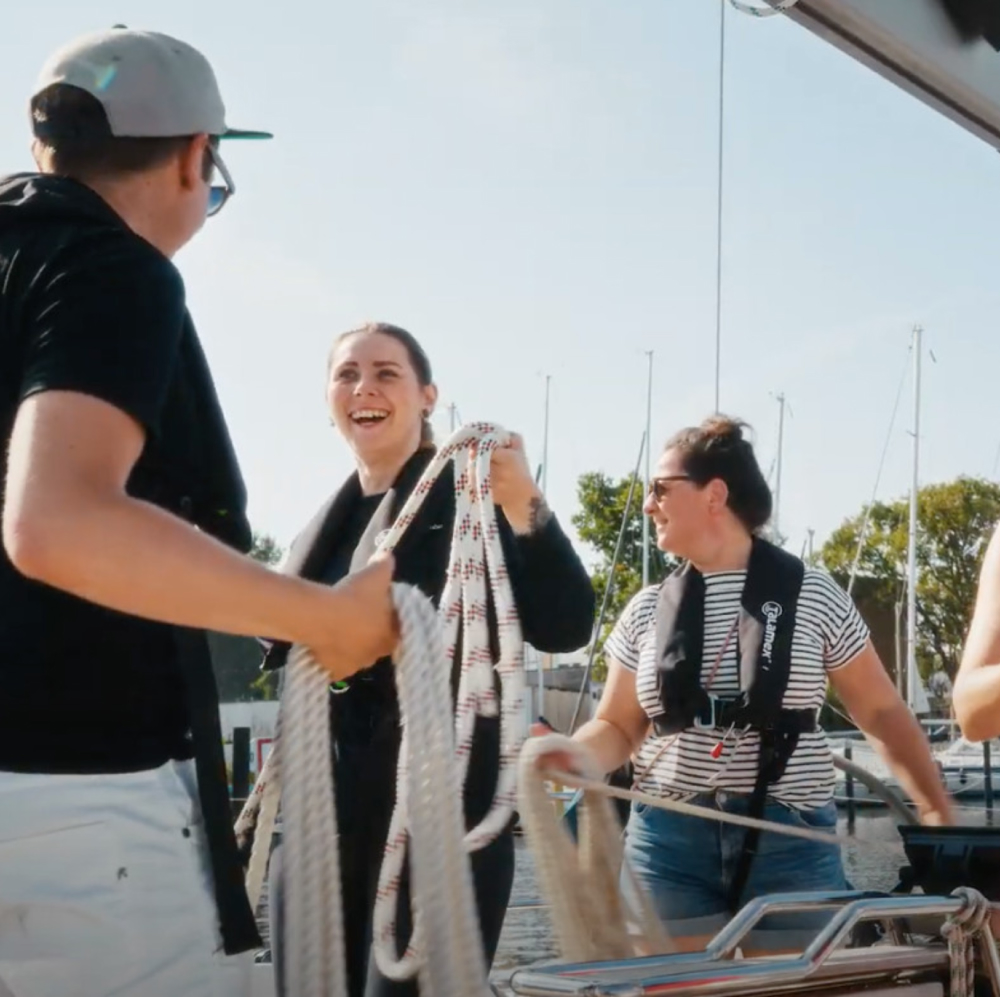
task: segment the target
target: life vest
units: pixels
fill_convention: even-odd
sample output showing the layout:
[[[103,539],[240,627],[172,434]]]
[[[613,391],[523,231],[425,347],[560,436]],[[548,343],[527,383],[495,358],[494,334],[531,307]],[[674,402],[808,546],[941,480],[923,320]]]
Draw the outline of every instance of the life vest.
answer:
[[[718,697],[702,687],[705,584],[702,574],[687,563],[662,582],[657,605],[656,624],[656,659],[657,693],[661,712],[653,718],[654,729],[659,736],[669,736],[691,728],[754,731],[761,735],[758,771],[749,806],[749,816],[763,817],[769,787],[781,779],[802,733],[817,730],[815,709],[787,709],[782,706],[791,670],[791,657],[798,602],[805,573],[803,562],[767,541],[754,537],[735,632],[740,670],[740,695],[730,698]],[[759,831],[749,830],[731,892],[731,903],[738,904],[756,849]]]

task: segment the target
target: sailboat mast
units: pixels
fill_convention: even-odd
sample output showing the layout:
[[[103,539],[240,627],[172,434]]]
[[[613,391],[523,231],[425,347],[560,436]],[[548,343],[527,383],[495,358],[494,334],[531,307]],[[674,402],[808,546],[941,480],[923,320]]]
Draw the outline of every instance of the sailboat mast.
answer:
[[[723,247],[724,143],[725,105],[725,66],[726,12],[728,5],[724,0],[720,5],[719,47],[718,121],[717,202],[716,258],[715,369],[714,400],[715,412],[720,413],[721,347],[722,333],[722,291],[723,269],[722,253]]]
[[[915,708],[917,684],[919,680],[916,662],[916,600],[917,578],[916,547],[918,523],[918,510],[921,378],[922,328],[918,325],[913,328],[913,373],[914,381],[913,404],[913,433],[912,478],[909,508],[909,528],[908,533],[906,649],[907,653],[907,702],[911,709]]]
[[[549,457],[549,424],[551,375],[545,374],[545,397],[541,489],[544,497],[548,497],[547,488]],[[545,689],[544,684],[544,673],[548,655],[541,654],[537,657],[538,667],[537,683],[538,699],[538,705],[537,712],[539,716],[544,714]]]
[[[780,393],[777,398],[779,405],[779,419],[774,504],[773,523],[773,529],[776,543],[781,544],[780,521],[781,485],[783,448],[784,416],[786,399],[784,394]]]
[[[651,446],[651,408],[653,361],[653,351],[645,351],[648,358],[647,397],[645,442],[645,487],[649,486],[651,472],[650,468]],[[642,584],[644,588],[649,585],[650,537],[650,517],[642,513]]]
[[[547,497],[548,462],[549,429],[549,419],[550,389],[551,375],[545,374],[545,398],[543,444],[542,473],[541,487],[542,493]]]

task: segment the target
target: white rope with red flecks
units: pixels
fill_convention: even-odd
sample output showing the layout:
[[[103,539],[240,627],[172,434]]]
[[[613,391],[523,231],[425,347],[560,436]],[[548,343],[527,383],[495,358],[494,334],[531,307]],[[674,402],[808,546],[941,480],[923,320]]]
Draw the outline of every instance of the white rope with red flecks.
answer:
[[[518,754],[525,738],[523,639],[504,559],[491,492],[490,464],[493,451],[509,444],[510,436],[494,424],[478,423],[461,428],[434,457],[377,550],[390,553],[413,520],[433,484],[449,462],[454,462],[456,514],[446,582],[436,616],[428,600],[412,587],[396,585],[392,591],[402,627],[396,662],[403,731],[396,802],[379,881],[373,923],[373,949],[381,972],[392,979],[420,978],[422,992],[441,997],[471,997],[489,992],[467,853],[478,850],[496,838],[509,822],[515,803]],[[305,648],[295,647],[289,657],[277,739],[236,826],[237,838],[244,838],[257,826],[246,885],[255,907],[261,892],[280,793],[284,790],[283,815],[287,877],[286,991],[299,997],[325,997],[345,993],[342,922],[330,751],[328,677]],[[498,782],[492,807],[478,826],[466,832],[460,804],[477,717],[498,715],[494,673],[500,678],[501,751]],[[409,853],[414,932],[403,956],[398,956],[396,919],[401,877]],[[450,671],[460,641],[462,669],[452,724]],[[497,623],[499,655],[494,665],[486,607],[491,594]]]

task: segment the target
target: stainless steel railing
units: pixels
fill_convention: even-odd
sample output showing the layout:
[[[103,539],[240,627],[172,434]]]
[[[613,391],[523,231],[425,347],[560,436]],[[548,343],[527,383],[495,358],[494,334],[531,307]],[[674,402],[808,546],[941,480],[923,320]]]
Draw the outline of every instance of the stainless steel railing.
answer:
[[[851,964],[876,950],[856,949],[846,951],[833,964],[830,957],[847,942],[854,928],[864,922],[912,918],[946,917],[963,909],[963,901],[954,897],[898,896],[852,892],[771,895],[748,903],[709,944],[704,952],[640,958],[615,962],[557,965],[515,971],[510,982],[515,993],[525,997],[564,994],[592,997],[631,997],[668,991],[672,994],[736,994],[765,992],[770,988],[782,991],[822,974],[824,979],[843,973],[845,978],[854,975]],[[770,914],[818,912],[832,909],[833,916],[799,956],[730,959],[761,919]],[[947,952],[941,947],[923,946],[894,948],[893,971],[936,967],[938,973],[948,965]],[[996,997],[1000,997],[1000,957],[993,937],[984,933],[981,948],[983,964]]]

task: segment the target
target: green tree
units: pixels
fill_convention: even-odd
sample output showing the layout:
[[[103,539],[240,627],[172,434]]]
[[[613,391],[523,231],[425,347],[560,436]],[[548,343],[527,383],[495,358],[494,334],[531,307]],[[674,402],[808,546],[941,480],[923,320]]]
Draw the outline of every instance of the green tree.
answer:
[[[589,472],[578,478],[577,493],[579,510],[572,518],[572,522],[582,540],[595,550],[599,559],[592,575],[598,606],[602,605],[611,575],[611,570],[625,512],[631,477],[616,480],[600,472]],[[614,573],[614,582],[602,630],[598,637],[599,646],[603,643],[630,598],[640,590],[642,578],[643,487],[638,481],[633,495],[619,557]],[[651,584],[661,581],[676,562],[672,558],[668,560],[655,546],[655,536],[650,532],[649,576]],[[595,659],[594,678],[599,681],[605,677],[607,668],[599,653]]]
[[[284,555],[284,551],[272,535],[265,533],[258,533],[254,531],[253,536],[253,545],[249,555],[264,564],[273,565],[277,564]]]
[[[235,702],[272,699],[276,697],[277,681],[275,673],[261,673],[262,648],[256,639],[247,637],[212,632],[208,635],[220,701],[225,702]],[[263,563],[273,566],[282,559],[283,550],[272,535],[254,532],[250,556]]]
[[[953,679],[957,669],[973,605],[984,548],[1000,516],[1000,485],[982,479],[961,477],[952,482],[926,486],[918,492],[917,568],[917,662],[924,679],[942,669]],[[873,504],[858,566],[854,595],[865,618],[892,612],[905,597],[908,533],[908,499]],[[822,563],[846,585],[854,560],[864,512],[844,522],[830,537],[821,551]],[[891,667],[895,648],[883,637],[881,646],[875,642],[884,661]]]

